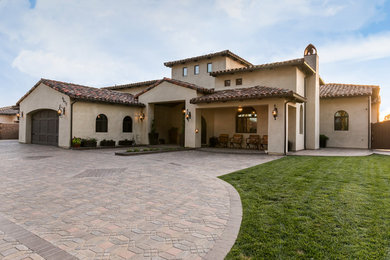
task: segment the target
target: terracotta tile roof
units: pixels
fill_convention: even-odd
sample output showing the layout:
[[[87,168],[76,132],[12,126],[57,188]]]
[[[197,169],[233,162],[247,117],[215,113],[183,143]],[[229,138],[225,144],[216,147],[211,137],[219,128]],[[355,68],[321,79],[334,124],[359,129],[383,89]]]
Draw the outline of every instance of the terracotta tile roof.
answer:
[[[103,89],[96,88],[69,83],[52,80],[45,79],[41,79],[30,91],[19,100],[17,104],[18,104],[25,98],[37,87],[42,83],[49,87],[66,95],[73,99],[85,101],[100,102],[106,103],[121,104],[135,106],[144,106],[144,104],[138,103],[138,101],[134,99],[134,96],[130,94],[111,90]]]
[[[196,91],[204,94],[213,93],[214,91],[214,89],[210,89],[202,87],[199,86],[194,84],[178,80],[174,79],[167,78],[163,78],[163,79],[157,81],[157,82],[150,86],[146,89],[135,95],[135,98],[137,98],[141,95],[147,92],[157,86],[163,82],[167,82],[180,86],[191,89],[196,90]]]
[[[231,58],[236,61],[237,61],[246,66],[252,66],[252,64],[239,56],[233,53],[228,50],[224,50],[224,51],[217,52],[199,56],[183,59],[174,61],[166,62],[163,64],[166,65],[164,66],[171,67],[177,64],[182,64],[188,62],[206,59],[212,58],[218,56],[226,56]]]
[[[139,87],[145,86],[149,86],[157,82],[159,80],[151,80],[147,81],[133,83],[120,85],[111,86],[107,87],[103,87],[102,89],[108,89],[112,90],[125,89]]]
[[[0,110],[0,115],[16,115],[18,112],[19,111],[15,109],[11,106],[6,106],[8,107],[1,107]]]
[[[256,87],[234,89],[215,91],[214,93],[194,98],[189,101],[193,104],[202,103],[220,102],[229,101],[234,101],[252,99],[280,97],[292,98],[298,101],[305,101],[305,98],[295,93],[291,90],[278,88],[274,88],[262,86],[254,86]]]
[[[366,96],[372,96],[373,100],[374,103],[379,101],[379,86],[373,85],[365,85],[349,84],[331,83],[327,83],[329,84],[321,85],[320,88],[320,98],[328,98],[343,97]]]
[[[209,74],[212,76],[216,76],[220,75],[231,74],[239,72],[243,72],[261,70],[270,69],[280,67],[293,66],[297,66],[301,68],[301,69],[310,73],[312,73],[315,71],[305,62],[304,58],[298,58],[300,59],[296,59],[279,62],[270,63],[258,65],[254,65],[244,68],[239,68],[224,70],[212,72]]]

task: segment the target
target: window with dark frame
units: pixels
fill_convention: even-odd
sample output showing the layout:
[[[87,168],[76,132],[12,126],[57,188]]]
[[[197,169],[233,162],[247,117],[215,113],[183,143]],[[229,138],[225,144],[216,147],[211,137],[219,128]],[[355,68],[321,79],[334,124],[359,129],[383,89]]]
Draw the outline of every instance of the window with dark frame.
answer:
[[[349,129],[349,116],[347,112],[342,110],[338,111],[337,111],[334,116],[334,130],[337,131],[348,131]]]
[[[230,86],[231,82],[230,80],[225,80],[224,82],[224,86]]]
[[[242,78],[237,78],[236,81],[236,85],[242,85]]]
[[[126,116],[123,120],[123,132],[127,133],[131,133],[132,131],[132,118],[130,116]]]
[[[183,67],[183,75],[185,78],[188,74],[188,70],[187,67]]]
[[[195,65],[194,68],[194,75],[198,75],[199,73],[199,65]]]
[[[108,126],[108,120],[105,114],[99,114],[96,118],[96,132],[107,132]]]
[[[236,133],[257,133],[257,114],[256,110],[252,107],[244,107],[241,112],[237,112],[236,119]]]
[[[207,66],[207,71],[208,73],[212,72],[212,63],[208,63]]]

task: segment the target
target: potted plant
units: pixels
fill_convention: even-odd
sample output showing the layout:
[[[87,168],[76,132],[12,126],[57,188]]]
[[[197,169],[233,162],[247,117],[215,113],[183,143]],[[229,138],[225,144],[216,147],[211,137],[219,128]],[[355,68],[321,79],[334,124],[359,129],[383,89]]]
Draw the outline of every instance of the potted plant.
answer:
[[[325,148],[327,144],[327,140],[330,139],[325,135],[321,134],[320,137],[320,146],[321,148]]]
[[[79,148],[81,145],[81,138],[77,138],[76,137],[72,138],[72,147],[77,148]]]
[[[95,138],[91,138],[89,139],[81,139],[81,147],[96,147],[97,145],[97,140]]]
[[[153,118],[151,126],[151,130],[149,134],[149,143],[150,145],[154,145],[158,144],[158,138],[159,134],[156,132],[156,128],[154,119]]]
[[[108,146],[112,147],[116,145],[114,144],[117,143],[113,140],[108,140],[104,139],[100,142],[100,146]]]
[[[133,145],[134,141],[135,140],[130,140],[126,139],[124,140],[120,140],[118,141],[118,145],[123,146],[129,146]]]

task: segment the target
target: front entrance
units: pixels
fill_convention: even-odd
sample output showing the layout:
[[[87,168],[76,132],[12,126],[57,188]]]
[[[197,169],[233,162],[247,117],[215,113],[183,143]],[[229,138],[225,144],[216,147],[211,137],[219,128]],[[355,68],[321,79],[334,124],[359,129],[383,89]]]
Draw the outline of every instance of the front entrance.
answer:
[[[154,104],[154,120],[156,131],[158,134],[159,144],[168,144],[184,146],[184,140],[185,118],[185,114],[182,112],[185,108],[185,102],[170,102],[168,103],[158,103]]]
[[[37,112],[32,115],[31,142],[34,144],[49,145],[58,146],[58,116],[57,112],[52,110],[42,110]]]
[[[371,129],[372,133],[371,137],[372,141],[371,146],[372,149],[390,149],[390,121],[385,121],[383,122],[373,123]]]

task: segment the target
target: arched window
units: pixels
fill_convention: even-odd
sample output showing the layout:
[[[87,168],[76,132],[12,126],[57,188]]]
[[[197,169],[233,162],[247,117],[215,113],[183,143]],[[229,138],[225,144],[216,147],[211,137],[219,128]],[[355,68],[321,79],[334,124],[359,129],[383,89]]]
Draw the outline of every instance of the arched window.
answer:
[[[107,132],[108,126],[108,121],[106,115],[102,114],[99,114],[96,118],[96,132]]]
[[[257,131],[257,114],[255,110],[251,107],[247,107],[241,108],[241,106],[238,110],[236,117],[236,132],[239,133],[256,133]]]
[[[348,131],[349,127],[349,116],[347,112],[342,110],[338,111],[337,111],[334,116],[334,129],[337,131]]]
[[[123,120],[123,132],[132,132],[132,118],[130,116],[126,116]]]

